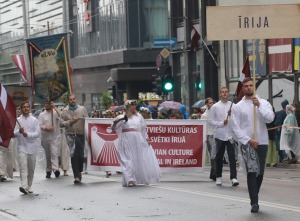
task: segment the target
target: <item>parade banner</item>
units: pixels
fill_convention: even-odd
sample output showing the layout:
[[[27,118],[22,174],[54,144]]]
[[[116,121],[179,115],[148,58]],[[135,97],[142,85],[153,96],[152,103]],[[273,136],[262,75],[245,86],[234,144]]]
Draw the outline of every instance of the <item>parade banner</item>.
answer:
[[[9,85],[7,86],[6,87],[7,93],[9,94],[13,101],[16,107],[17,107],[24,101],[29,101],[31,104],[31,87],[29,86],[21,86]]]
[[[146,120],[148,136],[157,158],[162,171],[177,171],[186,172],[184,171],[197,172],[202,171],[204,166],[206,149],[205,141],[206,133],[206,121],[200,120]],[[118,159],[118,153],[117,149],[118,145],[118,138],[116,133],[111,130],[111,124],[113,119],[102,119],[88,118],[85,122],[85,132],[87,143],[89,147],[89,161],[88,165],[90,170],[115,171],[121,171]]]
[[[31,74],[33,80],[32,85],[34,85],[35,96],[43,101],[48,98],[54,101],[63,95],[64,93],[72,91],[70,79],[68,55],[67,40],[67,33],[51,35],[41,37],[26,39],[27,43],[29,55]]]

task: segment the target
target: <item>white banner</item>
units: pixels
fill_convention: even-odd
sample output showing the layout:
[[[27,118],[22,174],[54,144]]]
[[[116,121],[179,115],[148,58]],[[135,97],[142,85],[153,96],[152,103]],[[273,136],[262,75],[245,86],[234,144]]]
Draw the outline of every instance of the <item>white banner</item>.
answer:
[[[231,40],[254,39],[263,39],[286,38],[296,38],[300,37],[300,15],[299,4],[290,4],[286,5],[282,4],[283,5],[258,5],[236,6],[207,6],[207,41],[220,40]]]

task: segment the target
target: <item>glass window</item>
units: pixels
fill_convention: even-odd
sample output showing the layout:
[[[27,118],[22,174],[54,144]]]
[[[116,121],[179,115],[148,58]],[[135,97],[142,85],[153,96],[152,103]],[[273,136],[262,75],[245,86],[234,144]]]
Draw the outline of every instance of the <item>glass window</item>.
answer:
[[[101,93],[93,93],[92,95],[91,93],[92,105],[92,109],[95,110],[99,110],[101,107]]]

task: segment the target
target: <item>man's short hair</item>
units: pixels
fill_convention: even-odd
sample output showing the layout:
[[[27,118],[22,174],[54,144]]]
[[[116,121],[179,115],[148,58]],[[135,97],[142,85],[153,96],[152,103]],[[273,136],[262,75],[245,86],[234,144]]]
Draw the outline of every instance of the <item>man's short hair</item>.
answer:
[[[242,82],[243,84],[249,82],[249,81],[253,81],[254,80],[250,77],[245,78]]]
[[[214,101],[212,97],[209,97],[205,99],[205,104],[208,104],[209,100],[210,100]]]
[[[20,109],[21,108],[26,104],[29,104],[30,107],[30,103],[26,100],[27,101],[23,101],[20,105]]]
[[[76,95],[74,93],[70,93],[67,98],[68,98],[68,101],[70,97],[73,96],[76,98]]]

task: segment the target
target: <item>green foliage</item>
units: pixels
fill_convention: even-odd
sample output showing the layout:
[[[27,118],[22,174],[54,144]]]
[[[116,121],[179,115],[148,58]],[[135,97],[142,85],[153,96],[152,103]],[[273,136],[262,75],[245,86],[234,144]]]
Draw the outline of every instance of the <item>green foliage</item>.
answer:
[[[111,92],[107,91],[107,92],[102,93],[101,98],[101,108],[106,110],[108,109],[112,106],[113,102],[113,101],[112,97]]]

